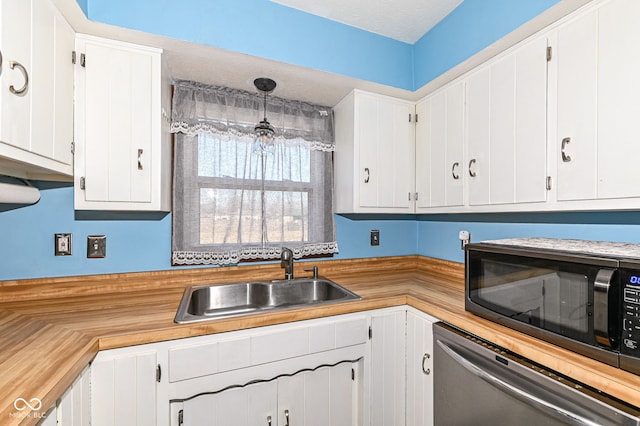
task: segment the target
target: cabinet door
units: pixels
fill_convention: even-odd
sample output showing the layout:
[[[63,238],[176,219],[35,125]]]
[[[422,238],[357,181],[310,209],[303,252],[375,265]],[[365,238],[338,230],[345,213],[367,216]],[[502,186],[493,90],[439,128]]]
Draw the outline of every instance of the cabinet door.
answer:
[[[346,362],[330,367],[325,367],[281,377],[275,380],[231,388],[220,392],[201,395],[183,402],[182,417],[184,426],[248,426],[263,425],[267,426],[286,425],[315,426],[354,426],[356,422],[354,412],[357,387],[352,380],[351,363]]]
[[[470,205],[477,205],[490,204],[491,174],[491,70],[488,66],[474,73],[468,78],[466,86],[467,94],[467,140],[468,160],[465,172],[469,174],[468,199]]]
[[[640,52],[638,48],[640,41],[640,3],[636,0],[614,0],[606,3],[599,8],[598,35],[598,63],[597,76],[598,80],[597,101],[598,120],[597,133],[598,146],[597,187],[598,198],[640,197],[640,185],[638,185],[638,165],[640,158],[640,101]]]
[[[558,30],[557,43],[557,88],[558,98],[556,148],[558,152],[557,171],[557,198],[562,201],[567,200],[596,199],[596,182],[597,156],[596,133],[597,117],[596,108],[597,84],[597,12],[591,12],[568,23]]]
[[[1,110],[0,119],[0,141],[28,150],[30,142],[30,119],[31,91],[28,86],[25,87],[27,81],[22,71],[28,76],[31,72],[31,1],[23,0],[3,0],[0,4],[1,11],[0,46],[3,61],[0,76],[0,106]],[[25,89],[24,93],[15,94],[10,91],[10,86],[16,90]]]
[[[356,419],[354,415],[354,408],[356,401],[356,386],[352,380],[351,363],[345,362],[332,367],[323,367],[312,371],[308,371],[291,376],[278,379],[278,425],[322,426],[326,425],[339,426],[352,426],[356,424]]]
[[[417,104],[416,109],[418,120],[416,124],[416,189],[417,195],[416,206],[419,210],[434,207],[459,206],[463,204],[463,169],[464,87],[464,83],[458,83]]]
[[[406,426],[428,426],[433,425],[433,359],[433,344],[432,321],[424,316],[411,312],[407,312],[407,363],[406,367],[407,375],[407,411]]]
[[[232,388],[219,393],[202,395],[184,402],[183,409],[183,426],[252,426],[256,425],[277,426],[277,398],[278,392],[277,381],[252,384],[244,387]]]
[[[118,426],[127,424],[140,426],[145,425],[156,426],[156,352],[146,352],[127,355],[111,356],[100,352],[91,366],[91,413],[92,425]]]
[[[32,104],[31,113],[31,151],[68,165],[72,163],[71,145],[73,140],[73,74],[72,53],[74,49],[75,33],[49,0],[39,1],[33,11],[33,51],[31,79]]]
[[[470,76],[467,82],[467,114],[469,193],[469,204],[474,205],[541,202],[546,200],[546,101],[547,69],[546,52],[547,44],[546,37],[540,37],[501,57]]]
[[[370,369],[371,381],[369,382],[370,388],[370,399],[369,404],[370,424],[383,426],[396,425],[405,425],[405,333],[406,311],[397,311],[397,312],[374,314],[372,318],[372,331]]]
[[[355,135],[359,144],[359,168],[360,172],[359,189],[359,206],[365,208],[390,208],[408,209],[412,206],[413,176],[413,127],[409,120],[414,108],[408,103],[366,94],[358,93],[356,97],[356,114],[357,128]]]
[[[85,66],[76,66],[76,128],[75,209],[151,211],[155,210],[166,211],[168,207],[167,164],[164,159],[168,157],[168,140],[161,128],[161,52],[155,49],[87,36],[78,36],[77,41],[77,50],[86,57]]]

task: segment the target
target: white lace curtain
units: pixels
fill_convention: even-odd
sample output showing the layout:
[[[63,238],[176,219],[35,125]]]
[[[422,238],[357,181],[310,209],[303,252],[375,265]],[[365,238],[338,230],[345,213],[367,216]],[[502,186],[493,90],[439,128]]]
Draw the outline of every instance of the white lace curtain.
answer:
[[[177,82],[175,86],[172,117],[172,132],[176,133],[175,143],[172,260],[173,264],[233,264],[248,259],[278,259],[283,246],[292,249],[296,257],[337,253],[332,210],[332,185],[333,117],[330,108],[272,97],[268,98],[267,118],[276,130],[275,138],[265,145],[255,139],[253,128],[264,116],[262,96],[254,93],[190,82]]]

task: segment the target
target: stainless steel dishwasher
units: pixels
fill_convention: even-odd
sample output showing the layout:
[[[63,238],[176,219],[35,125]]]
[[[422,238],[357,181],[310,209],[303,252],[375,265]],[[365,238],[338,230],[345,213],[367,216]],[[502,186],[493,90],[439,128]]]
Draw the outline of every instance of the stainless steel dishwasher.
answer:
[[[519,425],[640,425],[640,410],[598,392],[528,361],[512,353],[442,323],[437,323],[434,327],[434,425]]]

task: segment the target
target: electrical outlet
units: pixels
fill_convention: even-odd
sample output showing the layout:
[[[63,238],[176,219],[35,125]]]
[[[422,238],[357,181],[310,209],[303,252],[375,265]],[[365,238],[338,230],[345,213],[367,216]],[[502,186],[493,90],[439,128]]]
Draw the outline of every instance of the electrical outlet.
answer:
[[[99,236],[94,235],[87,237],[87,258],[102,258],[106,257],[106,236],[103,235]]]
[[[371,230],[370,235],[370,245],[373,246],[379,246],[380,244],[380,231],[378,230]]]
[[[66,256],[72,254],[72,233],[55,233],[54,236],[54,252],[55,256]]]

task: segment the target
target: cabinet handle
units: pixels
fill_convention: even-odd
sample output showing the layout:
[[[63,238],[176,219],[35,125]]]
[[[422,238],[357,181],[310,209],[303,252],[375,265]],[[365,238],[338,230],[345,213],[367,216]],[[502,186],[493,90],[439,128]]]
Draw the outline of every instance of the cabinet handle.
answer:
[[[425,353],[422,360],[422,370],[425,375],[429,375],[430,373],[430,369],[425,367],[425,363],[429,358],[430,360],[430,354],[426,353]]]
[[[271,416],[267,416],[267,424],[268,426],[272,426],[272,418]]]
[[[138,149],[137,152],[137,166],[138,170],[143,170],[143,167],[141,159],[143,153],[143,149]]]
[[[285,417],[285,426],[290,426],[289,421],[289,411],[288,409],[284,411]]]
[[[566,145],[570,143],[571,142],[571,138],[570,137],[566,137],[562,139],[561,146],[561,151],[562,161],[565,162],[570,162],[571,160],[571,156],[567,155],[565,151]]]
[[[469,175],[472,177],[476,177],[476,172],[472,170],[472,166],[476,164],[476,159],[471,159],[468,166]]]
[[[458,180],[459,178],[459,174],[456,173],[456,168],[459,167],[459,163],[458,162],[454,162],[452,166],[451,173],[454,180]]]
[[[0,50],[0,76],[2,72],[2,68],[3,58],[2,53]]]
[[[19,96],[23,95],[27,91],[29,82],[29,78],[27,70],[19,63],[14,61],[10,61],[9,64],[10,69],[18,68],[22,72],[24,79],[24,83],[23,87],[19,89],[15,89],[14,85],[10,85],[9,88],[10,92],[14,94]]]
[[[369,168],[364,168],[364,170],[366,174],[366,178],[364,179],[364,183],[368,183],[370,179],[370,172]]]

